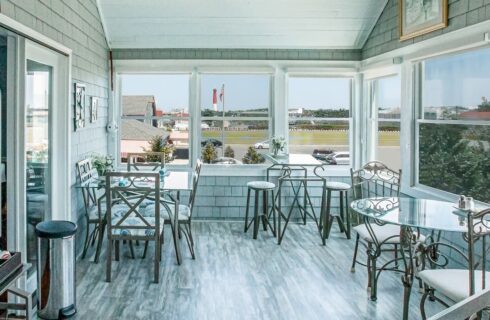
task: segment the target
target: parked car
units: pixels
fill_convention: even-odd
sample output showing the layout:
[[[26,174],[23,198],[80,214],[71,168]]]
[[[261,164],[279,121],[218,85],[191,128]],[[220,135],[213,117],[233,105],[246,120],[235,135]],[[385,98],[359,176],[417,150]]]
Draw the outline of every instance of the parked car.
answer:
[[[233,158],[225,157],[220,157],[212,161],[213,164],[242,164],[242,162]]]
[[[349,165],[350,163],[350,153],[348,152],[333,152],[332,154],[328,155],[325,159],[328,164],[335,165]]]
[[[254,144],[254,148],[257,149],[269,149],[269,140],[263,140],[265,141],[258,142]]]
[[[314,149],[314,150],[312,154],[313,157],[319,160],[325,160],[327,156],[328,156],[335,152],[334,151],[330,149]]]
[[[201,142],[201,146],[204,147],[209,143],[210,143],[215,147],[222,147],[223,144],[222,141],[212,138],[208,138],[210,139],[202,140]]]

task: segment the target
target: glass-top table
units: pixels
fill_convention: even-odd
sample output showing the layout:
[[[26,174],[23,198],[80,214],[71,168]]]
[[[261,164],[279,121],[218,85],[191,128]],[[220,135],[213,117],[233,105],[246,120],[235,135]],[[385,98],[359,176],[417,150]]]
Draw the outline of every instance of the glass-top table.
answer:
[[[391,224],[440,231],[458,232],[463,233],[468,231],[467,218],[467,212],[457,208],[455,203],[443,201],[424,199],[395,197],[393,198],[371,198],[356,200],[351,203],[351,209],[359,214]]]
[[[187,191],[192,191],[193,187],[193,172],[190,168],[189,170],[173,171],[168,171],[164,178],[163,182],[160,183],[160,189],[163,191],[172,191],[176,192]],[[101,177],[95,178],[83,183],[79,183],[74,186],[77,188],[90,188],[97,189],[104,188],[106,183],[105,177]],[[128,172],[123,170],[117,172]]]
[[[307,154],[294,154],[273,156],[273,155],[267,153],[263,154],[265,158],[272,162],[273,166],[275,165],[290,166],[320,166],[324,164],[312,156]]]

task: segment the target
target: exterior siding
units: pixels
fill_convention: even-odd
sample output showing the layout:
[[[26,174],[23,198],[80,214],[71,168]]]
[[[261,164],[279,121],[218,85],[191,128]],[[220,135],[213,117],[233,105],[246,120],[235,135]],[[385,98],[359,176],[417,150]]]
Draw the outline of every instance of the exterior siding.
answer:
[[[365,59],[428,39],[490,19],[490,0],[448,0],[449,5],[448,12],[448,27],[411,39],[404,41],[399,41],[399,16],[399,0],[389,0],[389,1],[364,45],[362,51],[362,59]]]
[[[90,96],[98,97],[99,115],[96,123],[86,122],[86,127],[76,132],[71,129],[71,159],[70,163],[72,182],[76,183],[75,162],[94,153],[107,154],[107,143],[106,130],[108,110],[108,96],[109,92],[108,83],[108,48],[95,0],[72,0],[68,1],[54,0],[24,0],[20,1],[0,0],[0,12],[68,47],[73,50],[72,63],[72,82],[81,82],[86,84],[86,102],[88,106]],[[83,203],[79,190],[72,187],[71,193],[72,203],[72,220],[79,222],[79,233],[85,230],[83,215]],[[83,237],[79,236],[77,243],[81,244]],[[88,119],[89,108],[86,108],[86,119]]]
[[[190,59],[215,60],[326,60],[349,61],[359,61],[361,58],[361,50],[305,50],[283,49],[157,49],[146,48],[142,49],[113,49],[113,59],[118,60],[149,59],[175,59],[186,60]]]

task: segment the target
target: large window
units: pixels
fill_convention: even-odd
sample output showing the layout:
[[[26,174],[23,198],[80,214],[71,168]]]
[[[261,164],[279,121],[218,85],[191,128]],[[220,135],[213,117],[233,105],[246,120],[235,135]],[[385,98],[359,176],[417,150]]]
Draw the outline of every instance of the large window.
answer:
[[[289,144],[289,153],[309,154],[326,163],[334,165],[347,165],[351,164],[349,149],[349,134],[352,87],[352,80],[348,78],[304,77],[290,77],[288,83],[288,98]]]
[[[418,180],[420,184],[440,189],[457,194],[464,194],[485,202],[490,202],[490,84],[490,48],[425,60],[421,65],[421,107],[420,118],[417,122],[418,134]]]
[[[167,160],[174,164],[185,164],[189,162],[189,139],[190,135],[189,100],[189,75],[157,74],[129,74],[121,76],[122,86],[121,104],[120,147],[120,162],[126,162],[128,154],[135,153],[142,153],[148,151],[164,152],[168,154]]]
[[[269,136],[270,82],[270,75],[234,74],[204,74],[201,78],[201,157],[205,163],[216,164],[255,164],[262,163],[266,160],[261,154],[269,150]]]
[[[372,105],[370,118],[372,127],[373,141],[374,145],[372,149],[373,154],[371,158],[382,162],[394,170],[401,170],[401,165],[400,140],[401,88],[400,75],[395,75],[372,80],[371,83]]]

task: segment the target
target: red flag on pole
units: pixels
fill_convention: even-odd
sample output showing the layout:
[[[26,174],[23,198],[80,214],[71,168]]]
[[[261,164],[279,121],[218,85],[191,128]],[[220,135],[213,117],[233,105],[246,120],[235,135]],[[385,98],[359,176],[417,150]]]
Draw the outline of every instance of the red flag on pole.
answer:
[[[213,89],[213,107],[215,112],[219,111],[218,110],[217,101],[217,89]]]

